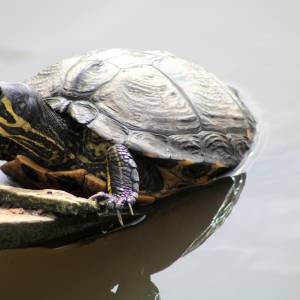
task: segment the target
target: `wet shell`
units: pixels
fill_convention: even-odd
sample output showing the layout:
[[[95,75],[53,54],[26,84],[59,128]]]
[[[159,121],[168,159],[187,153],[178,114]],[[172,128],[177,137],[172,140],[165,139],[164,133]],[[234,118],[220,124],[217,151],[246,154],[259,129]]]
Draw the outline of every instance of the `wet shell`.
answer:
[[[130,149],[147,156],[180,161],[190,160],[194,162],[220,163],[224,166],[235,166],[240,162],[252,144],[255,130],[255,121],[235,91],[223,83],[213,75],[197,65],[177,57],[167,51],[140,51],[124,49],[112,49],[104,51],[94,51],[84,55],[64,60],[45,69],[27,82],[34,87],[45,97],[56,95],[62,95],[74,101],[73,117],[78,120],[82,120],[82,116],[76,108],[82,101],[89,101],[91,105],[87,110],[86,114],[92,114],[86,121],[87,126],[103,137],[114,142],[126,144]]]

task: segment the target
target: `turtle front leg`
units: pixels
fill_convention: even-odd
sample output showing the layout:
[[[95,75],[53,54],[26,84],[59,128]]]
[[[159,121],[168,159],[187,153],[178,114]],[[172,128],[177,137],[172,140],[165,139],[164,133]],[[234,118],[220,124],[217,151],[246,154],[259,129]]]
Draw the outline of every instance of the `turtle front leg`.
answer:
[[[138,196],[139,188],[139,176],[136,164],[126,146],[120,144],[116,144],[107,149],[107,189],[108,193],[100,192],[88,198],[95,200],[101,204],[102,202],[109,210],[116,209],[119,216],[120,216],[119,211],[128,208],[133,215],[132,206],[135,203]],[[121,218],[119,217],[121,223]]]

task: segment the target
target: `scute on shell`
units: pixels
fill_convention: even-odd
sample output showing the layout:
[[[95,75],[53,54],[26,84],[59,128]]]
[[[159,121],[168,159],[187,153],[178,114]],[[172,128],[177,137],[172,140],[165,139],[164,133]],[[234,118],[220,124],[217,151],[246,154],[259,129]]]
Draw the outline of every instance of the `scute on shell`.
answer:
[[[113,142],[125,144],[131,149],[146,155],[165,159],[203,161],[211,162],[218,161],[226,165],[237,164],[248,150],[253,140],[253,134],[248,134],[255,132],[255,121],[236,93],[213,75],[197,65],[180,58],[166,51],[154,50],[142,51],[126,49],[112,49],[101,51],[93,51],[81,56],[65,60],[46,69],[27,82],[38,90],[44,97],[56,95],[64,96],[73,101],[90,101],[98,111],[98,115],[87,126],[103,137]],[[73,117],[78,120],[82,119],[82,114],[73,110]]]

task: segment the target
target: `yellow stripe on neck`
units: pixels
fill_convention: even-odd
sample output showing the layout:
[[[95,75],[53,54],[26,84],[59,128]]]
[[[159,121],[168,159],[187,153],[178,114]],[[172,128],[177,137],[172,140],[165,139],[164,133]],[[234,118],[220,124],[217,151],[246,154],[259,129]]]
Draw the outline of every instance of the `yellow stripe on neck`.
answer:
[[[55,145],[61,150],[63,151],[65,149],[54,140],[33,128],[26,120],[16,114],[13,109],[12,104],[8,97],[4,96],[1,100],[7,111],[13,118],[15,121],[15,123],[9,123],[5,118],[1,117],[0,118],[0,123],[6,126],[6,127],[17,128],[21,128],[26,132],[31,132],[41,137]],[[14,135],[8,133],[7,131],[2,128],[0,128],[0,134],[5,137],[10,137]],[[26,140],[30,141],[37,145],[40,144],[35,141],[27,137],[26,138]],[[25,137],[21,137],[25,139]]]

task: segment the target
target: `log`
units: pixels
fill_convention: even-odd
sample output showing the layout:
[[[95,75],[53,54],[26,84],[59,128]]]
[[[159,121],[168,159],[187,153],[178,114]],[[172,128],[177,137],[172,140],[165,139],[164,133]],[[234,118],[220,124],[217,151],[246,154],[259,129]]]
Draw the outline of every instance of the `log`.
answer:
[[[115,231],[134,224],[144,217],[139,212],[132,216],[127,212],[123,212],[122,216],[125,226],[120,225],[115,213],[101,212],[100,208],[95,203],[84,198],[77,197],[62,191],[46,189],[44,190],[32,190],[15,187],[0,185],[0,249],[7,249],[37,246],[58,246],[73,242],[89,236],[100,235]]]

